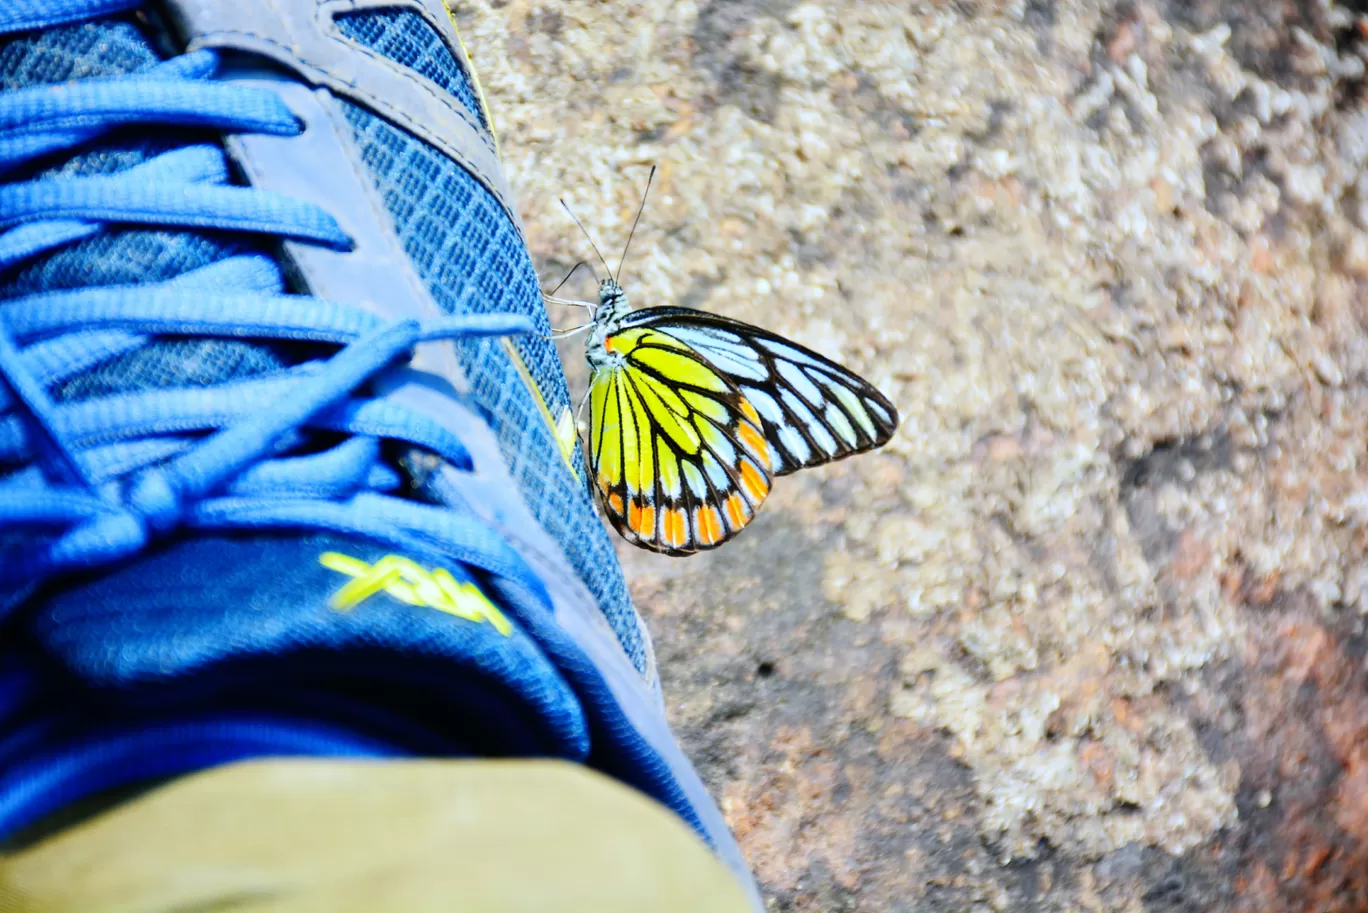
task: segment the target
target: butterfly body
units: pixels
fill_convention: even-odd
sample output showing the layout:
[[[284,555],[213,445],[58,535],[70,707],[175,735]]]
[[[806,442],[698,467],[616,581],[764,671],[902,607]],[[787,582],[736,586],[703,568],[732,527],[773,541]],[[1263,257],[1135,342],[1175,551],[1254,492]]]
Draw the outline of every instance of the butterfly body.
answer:
[[[621,355],[608,350],[606,343],[608,338],[619,330],[622,323],[632,310],[625,293],[616,281],[609,279],[600,283],[600,301],[592,316],[592,324],[586,345],[586,358],[591,368],[596,371],[620,365],[623,360]]]
[[[585,350],[590,369],[588,460],[594,484],[610,521],[623,537],[644,548],[672,555],[686,555],[718,546],[748,526],[768,494],[774,477],[876,448],[887,442],[898,425],[896,409],[875,388],[834,362],[767,331],[728,318],[680,307],[657,307],[633,311],[616,279],[602,280]]]

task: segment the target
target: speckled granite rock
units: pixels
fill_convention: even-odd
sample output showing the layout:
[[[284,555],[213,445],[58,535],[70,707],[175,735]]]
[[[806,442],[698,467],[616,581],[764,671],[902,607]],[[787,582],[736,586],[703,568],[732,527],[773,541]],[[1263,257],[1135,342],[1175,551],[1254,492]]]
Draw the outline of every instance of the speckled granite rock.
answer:
[[[454,5],[488,94],[547,285],[589,250],[554,201],[564,195],[607,249],[619,250],[651,162],[662,170],[624,278],[637,305],[683,302],[761,324],[846,361],[892,395],[906,421],[884,452],[782,480],[754,528],[717,553],[677,562],[623,549],[635,597],[655,629],[672,716],[726,811],[776,910],[1361,910],[1368,906],[1368,702],[1363,661],[1368,594],[1368,401],[1368,96],[1368,7],[1306,0],[927,0],[912,2],[458,0]],[[584,378],[579,348],[569,348],[572,378]]]

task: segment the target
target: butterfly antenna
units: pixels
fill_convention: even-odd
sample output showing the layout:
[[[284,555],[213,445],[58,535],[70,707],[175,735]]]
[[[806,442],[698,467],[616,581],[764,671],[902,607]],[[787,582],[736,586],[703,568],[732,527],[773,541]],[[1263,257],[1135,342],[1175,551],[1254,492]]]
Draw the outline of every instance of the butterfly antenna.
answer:
[[[622,267],[624,263],[638,224],[641,218],[654,175],[656,171],[656,166],[652,166],[648,179],[645,191],[626,243],[624,249],[618,268],[618,278],[620,279]]]
[[[562,205],[589,242],[596,255],[608,273],[609,278],[613,278],[613,274],[592,238],[583,225],[570,209],[562,197],[560,201]]]

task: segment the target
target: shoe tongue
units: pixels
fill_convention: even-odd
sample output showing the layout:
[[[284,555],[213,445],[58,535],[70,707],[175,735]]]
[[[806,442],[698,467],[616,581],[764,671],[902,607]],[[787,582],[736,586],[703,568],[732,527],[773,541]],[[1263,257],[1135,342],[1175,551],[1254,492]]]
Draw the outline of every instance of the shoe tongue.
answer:
[[[534,753],[582,759],[587,749],[586,730],[578,700],[535,642],[455,566],[442,567],[390,553],[372,543],[334,535],[267,535],[191,538],[148,552],[134,561],[34,601],[28,629],[68,672],[116,705],[131,710],[182,708],[200,712],[233,705],[275,710],[319,693],[348,696],[354,712],[369,718],[377,713],[408,719],[484,754]],[[463,599],[443,598],[442,569],[462,584]],[[344,586],[362,581],[345,605],[334,598]]]

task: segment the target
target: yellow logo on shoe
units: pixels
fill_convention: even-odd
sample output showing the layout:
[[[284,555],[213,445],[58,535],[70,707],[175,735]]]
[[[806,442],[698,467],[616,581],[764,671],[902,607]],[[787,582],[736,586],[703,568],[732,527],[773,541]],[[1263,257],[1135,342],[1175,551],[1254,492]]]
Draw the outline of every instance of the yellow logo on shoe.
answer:
[[[354,578],[330,598],[329,606],[338,611],[349,611],[381,591],[406,604],[431,608],[477,623],[488,622],[502,635],[507,636],[512,633],[512,626],[506,617],[473,582],[460,583],[445,569],[439,567],[429,571],[410,559],[395,555],[387,555],[373,565],[359,559],[337,552],[324,552],[318,559],[323,566]]]

